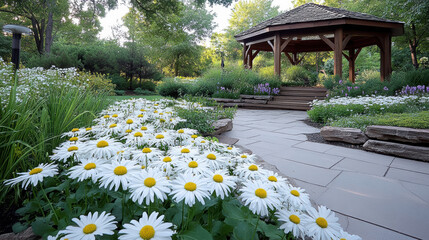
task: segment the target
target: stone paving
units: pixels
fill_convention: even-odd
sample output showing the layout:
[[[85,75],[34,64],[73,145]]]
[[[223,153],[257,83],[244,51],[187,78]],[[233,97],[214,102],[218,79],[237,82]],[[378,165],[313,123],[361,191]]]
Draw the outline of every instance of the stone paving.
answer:
[[[320,130],[309,126],[301,121],[308,117],[307,113],[302,111],[268,110],[259,110],[239,109],[233,122],[234,126],[233,130],[221,135],[227,137],[239,139],[238,144],[249,149],[254,153],[260,156],[267,162],[276,166],[282,174],[293,180],[297,186],[305,188],[315,203],[326,206],[336,212],[342,227],[350,233],[357,234],[366,240],[392,240],[429,239],[429,163],[422,162],[331,145],[311,142],[307,141],[306,133],[316,133]]]

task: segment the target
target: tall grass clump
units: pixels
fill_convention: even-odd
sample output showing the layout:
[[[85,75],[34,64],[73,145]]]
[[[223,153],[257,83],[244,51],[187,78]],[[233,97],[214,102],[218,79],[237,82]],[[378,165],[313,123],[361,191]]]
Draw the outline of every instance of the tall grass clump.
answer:
[[[15,177],[13,173],[25,171],[48,160],[47,156],[52,153],[52,149],[64,141],[60,134],[74,128],[89,126],[97,113],[106,107],[110,102],[106,100],[108,93],[100,88],[93,89],[90,84],[76,85],[76,78],[70,77],[70,81],[63,84],[56,84],[60,80],[64,82],[64,78],[59,79],[54,75],[46,77],[47,72],[39,71],[37,75],[29,76],[22,76],[23,72],[30,74],[35,72],[25,69],[14,74],[10,66],[2,64],[2,81],[0,85],[0,92],[2,92],[0,99],[0,142],[0,180],[9,179]],[[8,191],[1,184],[0,191],[0,200],[2,204],[9,200],[19,201],[22,197],[17,187],[15,196],[8,196]],[[37,88],[33,88],[34,81],[39,81]]]

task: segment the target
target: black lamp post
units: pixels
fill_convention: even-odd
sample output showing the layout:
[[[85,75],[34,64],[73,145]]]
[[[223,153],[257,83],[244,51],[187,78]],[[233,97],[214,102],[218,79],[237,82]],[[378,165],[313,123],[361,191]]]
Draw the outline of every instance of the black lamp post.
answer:
[[[22,34],[28,34],[28,35],[32,33],[31,29],[28,28],[23,26],[15,25],[4,25],[3,27],[3,31],[6,32],[11,33],[13,34],[12,49],[12,62],[14,63],[16,71],[18,68],[19,70],[19,57],[20,53],[21,41]]]

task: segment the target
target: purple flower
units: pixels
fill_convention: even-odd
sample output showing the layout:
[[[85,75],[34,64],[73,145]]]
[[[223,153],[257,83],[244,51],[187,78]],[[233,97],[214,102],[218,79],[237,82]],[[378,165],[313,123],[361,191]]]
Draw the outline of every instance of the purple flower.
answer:
[[[386,85],[383,89],[383,90],[388,91],[389,90]]]
[[[339,80],[339,84],[342,85],[343,81],[341,80]]]

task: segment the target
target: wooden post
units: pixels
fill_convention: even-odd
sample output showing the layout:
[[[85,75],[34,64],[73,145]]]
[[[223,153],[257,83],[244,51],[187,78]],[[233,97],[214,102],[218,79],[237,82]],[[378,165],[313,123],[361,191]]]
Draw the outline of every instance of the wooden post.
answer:
[[[335,30],[334,39],[335,37],[334,55],[334,75],[336,75],[342,78],[342,62],[343,36],[343,29],[341,28],[339,28]]]
[[[349,80],[353,83],[355,83],[355,53],[355,49],[351,49],[350,51],[349,49]]]
[[[248,56],[248,68],[251,69],[252,69],[253,65],[253,52],[254,51],[250,50]]]
[[[247,51],[247,47],[248,48],[246,43],[244,41],[243,46],[243,64],[244,68],[247,68],[247,53],[246,55]]]
[[[389,77],[391,73],[391,36],[387,34],[381,38],[380,58],[380,75],[381,81],[387,80]]]
[[[295,52],[293,54],[293,65],[297,65],[299,60],[298,58],[298,54],[299,53]]]
[[[279,77],[281,74],[281,38],[278,32],[275,36],[274,41],[274,71]]]

